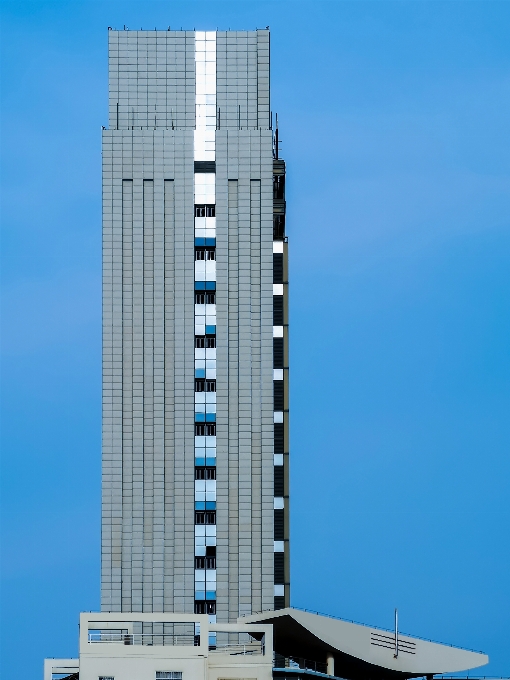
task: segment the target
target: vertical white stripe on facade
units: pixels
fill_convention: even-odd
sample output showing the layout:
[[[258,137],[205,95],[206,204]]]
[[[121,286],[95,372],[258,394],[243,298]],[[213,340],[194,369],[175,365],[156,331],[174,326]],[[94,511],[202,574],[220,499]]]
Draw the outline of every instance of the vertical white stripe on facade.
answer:
[[[194,161],[215,161],[216,101],[216,32],[195,32],[195,80],[196,84],[195,105]],[[215,173],[194,173],[194,205],[215,205]],[[195,570],[195,599],[216,598],[216,570]],[[195,525],[195,556],[206,556],[206,546],[216,545],[216,526],[205,526]],[[195,333],[199,335],[205,334],[206,326],[216,326],[215,305],[199,304],[195,306]],[[197,437],[195,439],[195,456],[202,459],[216,460],[216,437]],[[195,502],[216,501],[216,482],[197,480],[195,484]],[[195,236],[201,238],[215,238],[215,216],[195,217]],[[195,350],[195,369],[203,368],[205,377],[210,380],[216,378],[216,359],[208,358],[207,354],[208,350],[204,349],[204,359],[201,358],[201,350]],[[195,280],[204,281],[216,281],[215,261],[196,261],[195,268]],[[211,402],[207,407],[195,407],[196,412],[215,413],[216,409],[214,392],[214,408]],[[211,615],[211,621],[215,621],[217,616]]]

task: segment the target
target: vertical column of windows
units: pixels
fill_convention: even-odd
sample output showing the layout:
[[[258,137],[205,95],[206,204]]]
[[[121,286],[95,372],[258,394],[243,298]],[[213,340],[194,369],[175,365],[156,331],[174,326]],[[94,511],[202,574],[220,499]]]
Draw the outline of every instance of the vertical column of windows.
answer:
[[[286,402],[286,374],[289,370],[285,363],[288,355],[286,348],[287,341],[286,326],[286,296],[287,288],[284,274],[285,204],[284,188],[285,184],[285,168],[282,161],[274,161],[273,193],[273,359],[274,434],[274,609],[280,609],[289,605],[288,568],[288,494],[286,488],[286,481],[288,477],[288,457],[286,447],[288,427],[288,410]]]
[[[209,614],[212,623],[216,621],[216,228],[215,205],[215,162],[216,98],[216,32],[196,32],[195,49],[196,84],[196,127],[194,135],[195,185],[195,292],[195,528],[195,614]],[[208,644],[215,644],[215,640],[210,639]]]

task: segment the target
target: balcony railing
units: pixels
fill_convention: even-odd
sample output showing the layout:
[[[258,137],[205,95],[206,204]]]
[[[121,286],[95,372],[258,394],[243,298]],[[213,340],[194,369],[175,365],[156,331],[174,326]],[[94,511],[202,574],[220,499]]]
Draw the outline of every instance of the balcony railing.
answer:
[[[279,654],[275,654],[274,659],[274,668],[281,669],[287,668],[296,669],[301,669],[326,674],[327,672],[327,663],[298,657],[285,657]]]
[[[265,650],[263,642],[255,641],[243,644],[241,643],[225,644],[210,646],[208,651],[232,655],[240,655],[244,656],[253,655],[265,655]]]
[[[101,632],[88,633],[88,643],[112,643],[128,645],[161,646],[196,646],[200,645],[200,636],[196,635],[183,634],[151,633],[123,633]]]

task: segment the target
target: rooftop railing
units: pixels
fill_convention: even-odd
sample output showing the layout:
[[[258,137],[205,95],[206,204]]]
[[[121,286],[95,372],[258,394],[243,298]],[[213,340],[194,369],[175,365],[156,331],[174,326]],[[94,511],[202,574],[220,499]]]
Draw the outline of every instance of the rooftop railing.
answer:
[[[161,646],[196,646],[200,645],[200,636],[196,635],[182,634],[154,633],[116,633],[103,631],[88,634],[88,643],[112,643],[128,645]]]

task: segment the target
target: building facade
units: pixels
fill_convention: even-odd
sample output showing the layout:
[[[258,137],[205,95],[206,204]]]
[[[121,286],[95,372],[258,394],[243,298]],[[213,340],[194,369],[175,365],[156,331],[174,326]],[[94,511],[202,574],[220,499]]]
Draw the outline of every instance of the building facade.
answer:
[[[275,146],[269,96],[269,30],[225,32],[109,30],[109,129],[103,131],[103,462],[101,606],[103,612],[176,612],[206,614],[219,622],[235,621],[238,616],[289,606],[288,383],[287,240],[285,236],[285,166]]]

